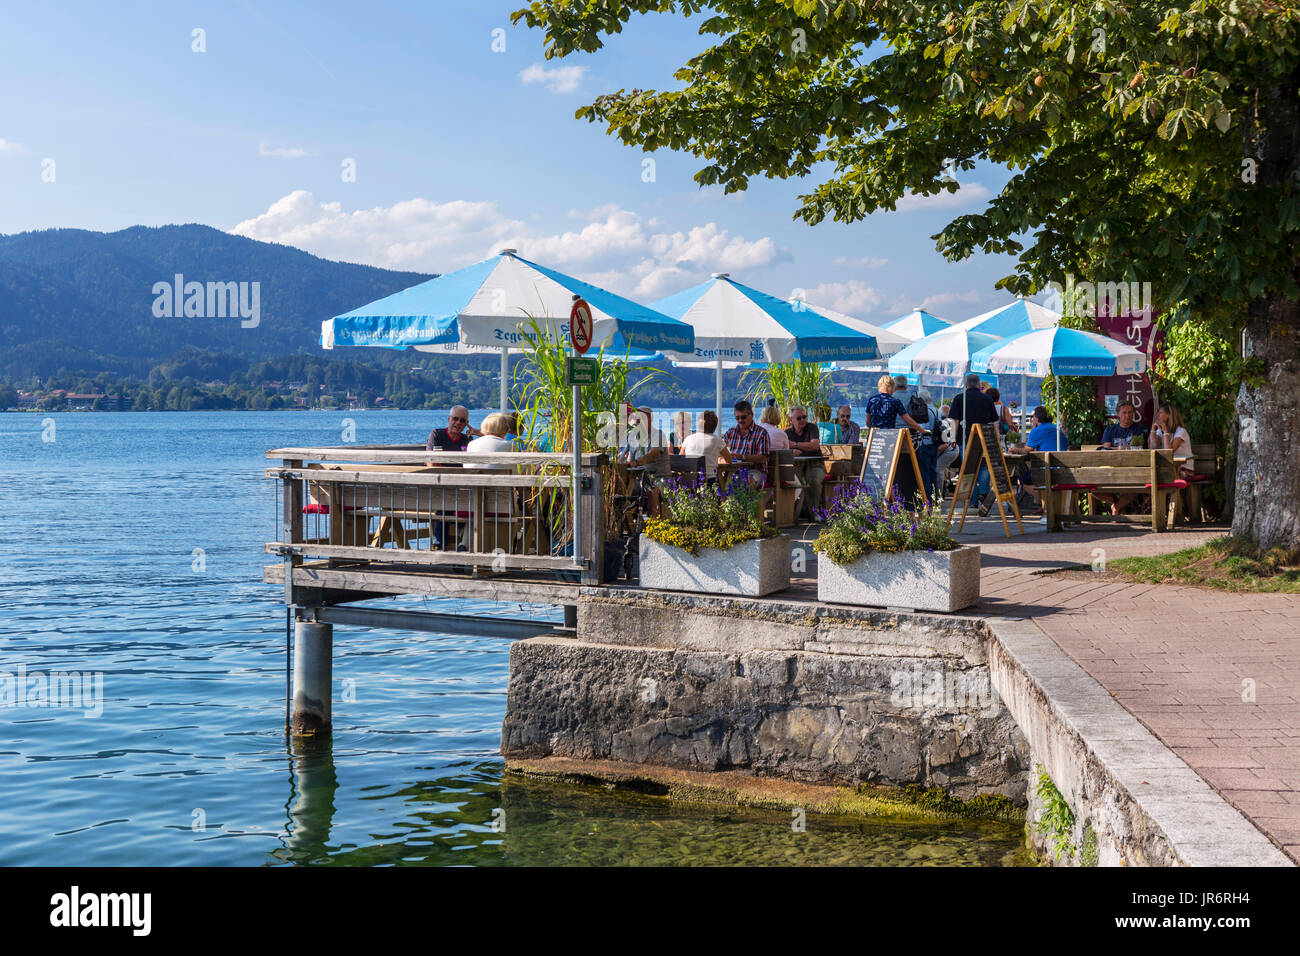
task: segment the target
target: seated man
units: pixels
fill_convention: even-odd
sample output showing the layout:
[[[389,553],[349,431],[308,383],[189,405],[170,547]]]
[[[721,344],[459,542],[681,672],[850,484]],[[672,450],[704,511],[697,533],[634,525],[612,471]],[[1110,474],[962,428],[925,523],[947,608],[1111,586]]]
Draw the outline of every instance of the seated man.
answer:
[[[465,451],[472,437],[481,436],[481,432],[469,425],[469,414],[467,408],[457,405],[449,411],[448,425],[444,428],[436,428],[431,431],[426,442],[426,448],[430,451]]]
[[[1069,449],[1069,441],[1063,430],[1053,424],[1052,417],[1043,405],[1034,409],[1032,420],[1035,426],[1031,429],[1026,437],[1025,445],[1009,449],[1014,453],[1023,454],[1029,451],[1053,451]],[[1030,480],[1028,466],[1024,466],[1015,478],[1022,487],[1041,507],[1042,503],[1042,494]]]
[[[1136,412],[1135,406],[1130,402],[1122,402],[1117,407],[1118,423],[1109,425],[1103,430],[1101,447],[1106,449],[1127,448],[1134,437],[1145,438],[1144,427],[1140,424],[1135,422]],[[1119,515],[1132,503],[1136,495],[1099,495],[1095,496],[1097,500],[1110,504],[1112,515]]]
[[[619,461],[634,466],[645,466],[649,473],[656,476],[663,476],[668,474],[670,441],[661,430],[654,426],[652,410],[648,407],[629,409],[627,439],[619,451]]]
[[[743,399],[736,402],[733,408],[736,425],[727,431],[723,437],[728,450],[733,457],[750,465],[765,475],[768,463],[769,443],[767,432],[755,422],[751,404]]]
[[[848,444],[860,444],[860,426],[852,421],[851,417],[852,413],[849,405],[841,405],[837,411],[837,423],[840,428],[842,442]]]
[[[1127,446],[1135,436],[1145,438],[1145,428],[1139,423],[1135,422],[1136,412],[1135,406],[1130,402],[1121,402],[1117,408],[1118,423],[1109,425],[1104,429],[1101,440],[1101,447],[1109,449]]]
[[[806,409],[795,406],[790,413],[791,427],[785,431],[797,461],[800,456],[821,456],[819,428],[808,420]],[[821,461],[808,464],[799,475],[806,485],[801,505],[801,518],[810,522],[815,520],[814,510],[822,507],[823,486],[825,475],[825,465]]]

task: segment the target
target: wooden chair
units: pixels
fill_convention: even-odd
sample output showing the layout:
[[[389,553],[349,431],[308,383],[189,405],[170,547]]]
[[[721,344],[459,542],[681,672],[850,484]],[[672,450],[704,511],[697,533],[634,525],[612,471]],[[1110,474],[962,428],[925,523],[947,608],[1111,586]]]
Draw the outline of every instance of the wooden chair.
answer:
[[[671,454],[669,460],[669,469],[672,474],[686,476],[696,476],[705,470],[704,456],[690,456],[679,454]]]
[[[827,503],[832,499],[832,490],[839,486],[850,483],[860,475],[865,454],[865,446],[858,444],[835,444],[822,446],[823,455],[827,458],[825,465],[827,474],[823,486],[823,492]]]
[[[1175,520],[1180,521],[1184,513],[1190,524],[1198,525],[1204,522],[1202,488],[1216,479],[1218,474],[1217,447],[1212,444],[1192,444],[1193,459],[1190,463],[1195,471],[1192,475],[1183,474],[1179,476],[1188,483],[1177,499],[1175,507]]]
[[[804,487],[798,476],[794,463],[793,451],[786,449],[770,451],[767,478],[767,485],[770,491],[770,522],[777,527],[793,526],[801,504]]]

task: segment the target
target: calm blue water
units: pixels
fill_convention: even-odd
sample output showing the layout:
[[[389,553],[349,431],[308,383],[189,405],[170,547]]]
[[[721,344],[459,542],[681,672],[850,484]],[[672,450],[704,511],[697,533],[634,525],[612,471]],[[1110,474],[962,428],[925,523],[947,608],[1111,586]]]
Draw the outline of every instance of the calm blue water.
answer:
[[[335,630],[335,720],[332,746],[295,754],[284,736],[284,614],[281,590],[262,583],[263,547],[276,533],[272,483],[262,477],[265,449],[287,445],[340,444],[346,417],[355,421],[357,443],[419,442],[446,412],[257,412],[0,414],[0,682],[24,668],[30,679],[55,671],[102,675],[102,714],[88,708],[19,706],[0,698],[0,865],[376,863],[928,863],[993,865],[1010,861],[1020,840],[1020,829],[992,824],[924,825],[809,818],[808,833],[792,834],[789,814],[682,808],[661,799],[503,778],[498,749],[507,678],[508,643],[501,639],[345,628]],[[509,614],[558,621],[558,609],[511,607]],[[419,602],[433,609],[465,611],[488,604]]]

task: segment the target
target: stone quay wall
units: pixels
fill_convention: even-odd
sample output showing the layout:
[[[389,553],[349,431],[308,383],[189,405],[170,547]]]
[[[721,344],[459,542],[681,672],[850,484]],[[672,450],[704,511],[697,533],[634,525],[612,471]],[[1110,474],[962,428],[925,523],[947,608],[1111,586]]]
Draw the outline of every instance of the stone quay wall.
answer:
[[[960,799],[998,794],[1024,806],[1031,761],[1028,744],[992,686],[982,621],[936,615],[903,615],[865,609],[636,590],[603,589],[580,602],[576,637],[541,636],[513,644],[501,753],[509,760],[549,757],[660,766],[693,771],[734,770],[813,783],[935,786]]]

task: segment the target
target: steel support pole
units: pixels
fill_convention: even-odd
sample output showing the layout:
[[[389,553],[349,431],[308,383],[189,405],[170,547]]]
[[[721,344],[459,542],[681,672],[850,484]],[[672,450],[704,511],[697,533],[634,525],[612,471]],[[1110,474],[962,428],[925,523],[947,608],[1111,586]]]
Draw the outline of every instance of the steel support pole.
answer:
[[[292,733],[296,736],[308,736],[316,734],[329,734],[331,729],[332,681],[332,624],[300,620],[294,623]]]

